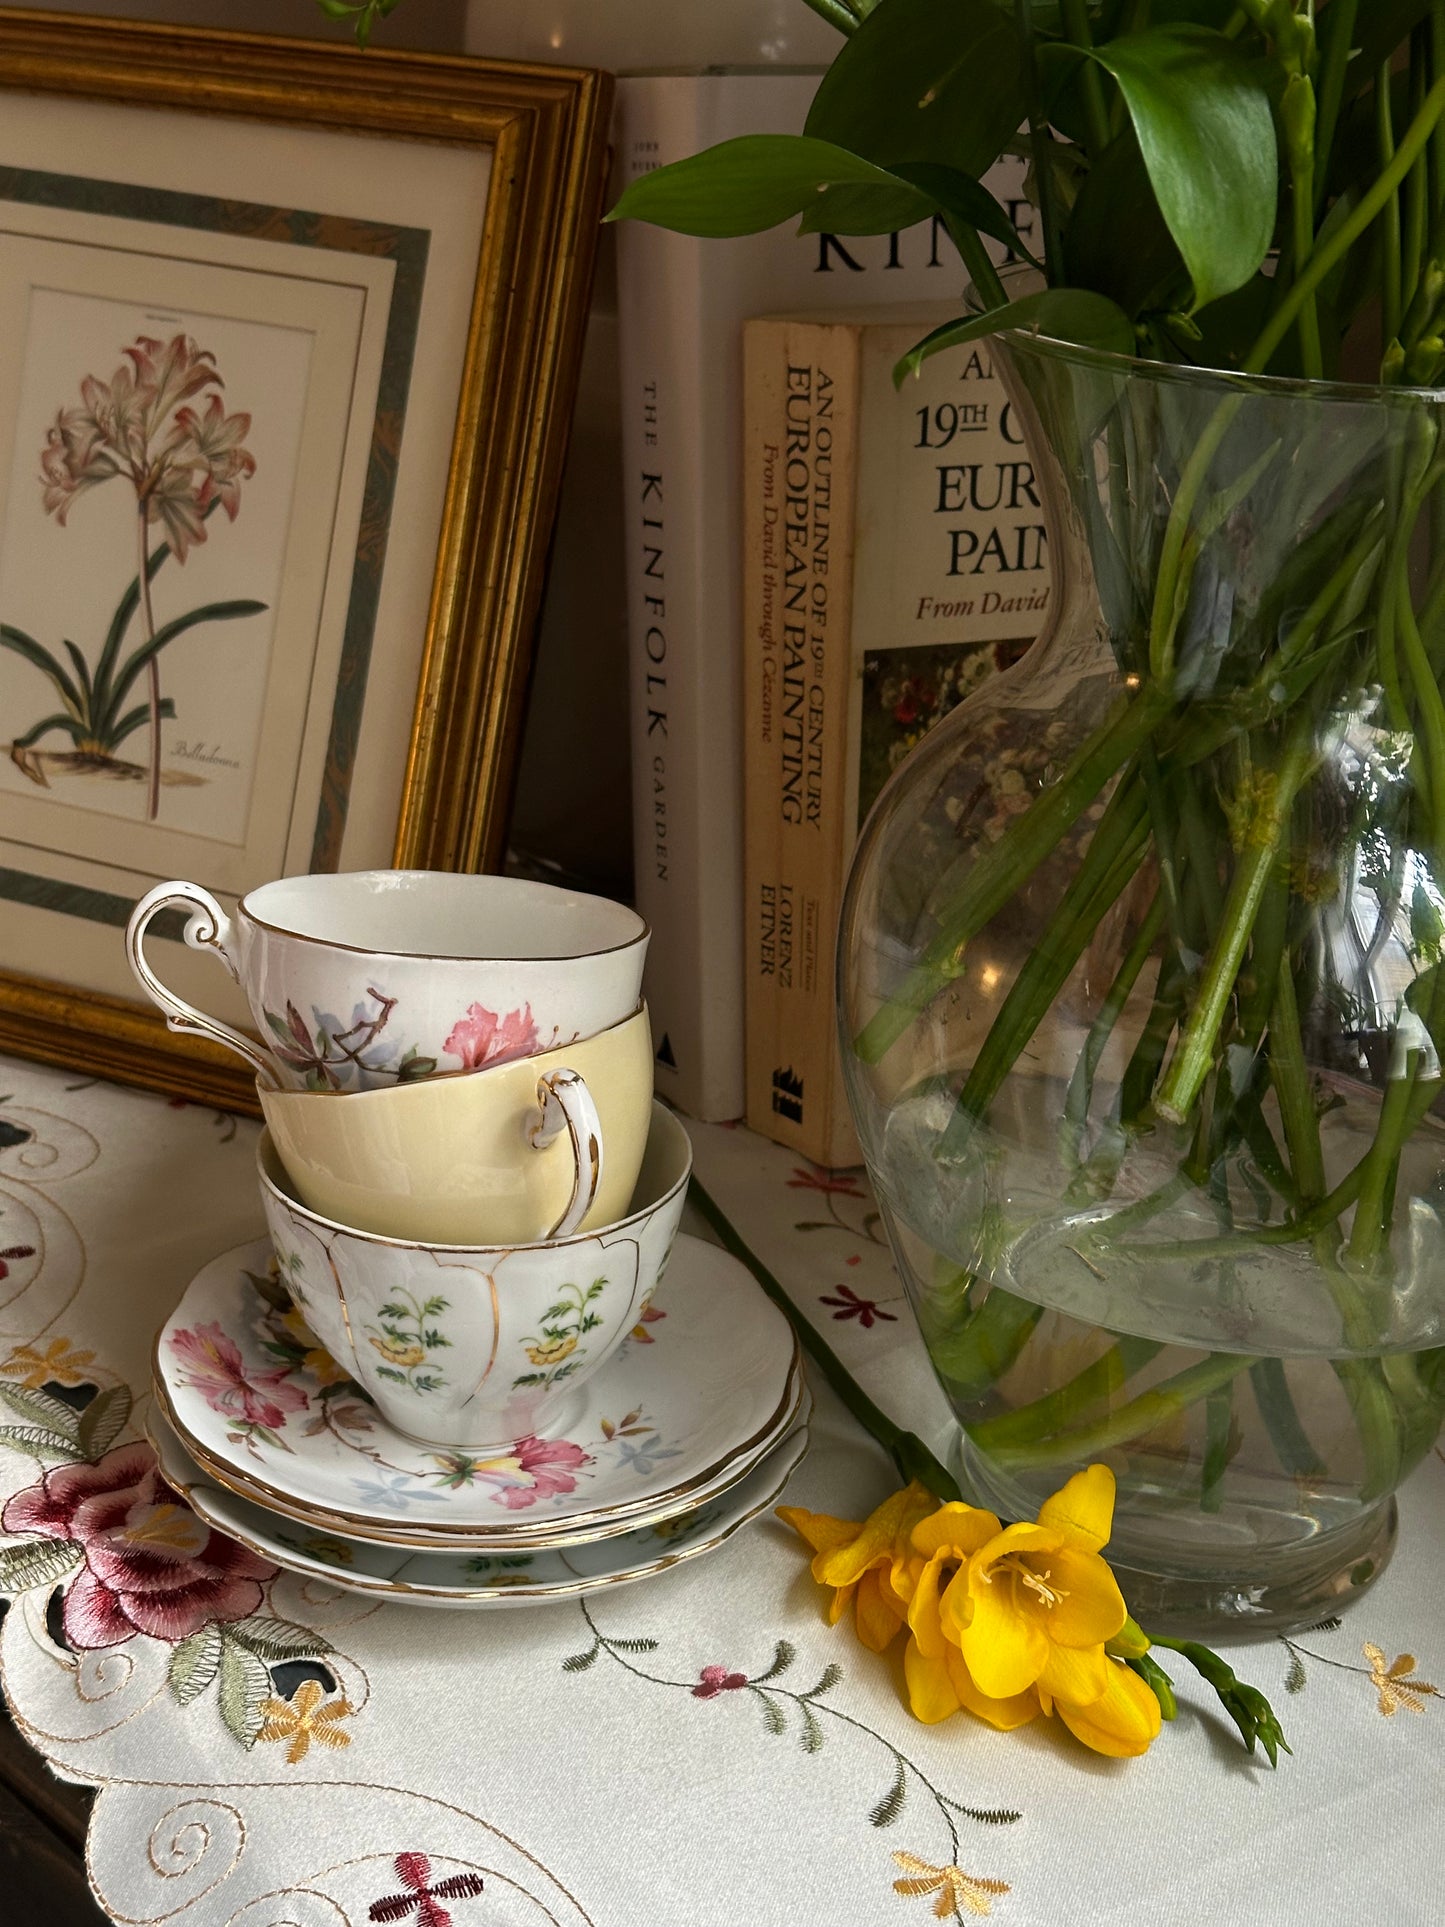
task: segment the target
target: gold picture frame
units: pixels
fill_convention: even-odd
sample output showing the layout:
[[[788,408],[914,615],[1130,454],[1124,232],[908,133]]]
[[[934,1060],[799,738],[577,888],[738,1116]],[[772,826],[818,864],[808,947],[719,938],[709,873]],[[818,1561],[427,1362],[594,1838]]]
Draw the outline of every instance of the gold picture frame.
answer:
[[[332,596],[338,676],[306,685],[284,713],[298,749],[266,848],[323,848],[323,858],[286,867],[494,869],[502,855],[535,627],[575,385],[605,179],[611,78],[597,72],[0,10],[0,244],[80,260],[145,261],[169,313],[197,255],[196,284],[267,290],[255,277],[287,275],[360,313],[354,367],[366,365],[367,326],[376,332],[374,403],[356,379],[327,458],[341,478],[328,525],[309,496],[292,510],[285,542],[315,537],[321,634]],[[160,709],[155,709],[150,821],[117,828],[126,788],[51,784],[37,753],[0,762],[0,1049],[234,1109],[257,1108],[246,1067],[203,1040],[173,1036],[118,978],[123,900],[164,876],[192,818],[176,809],[174,829],[157,818]],[[3,424],[26,377],[0,370],[0,488],[8,459],[16,504],[33,520],[35,444]],[[261,880],[238,812],[211,834],[232,897]],[[269,806],[285,787],[257,750],[245,778]],[[354,456],[357,536],[348,574],[341,508]],[[272,708],[279,644],[250,678]],[[403,306],[410,317],[409,360],[388,372]],[[213,972],[196,998],[213,1010],[230,988]],[[287,607],[278,592],[272,632],[280,635]],[[370,598],[364,651],[353,644]],[[239,768],[203,745],[197,757]],[[8,735],[0,684],[0,745]]]

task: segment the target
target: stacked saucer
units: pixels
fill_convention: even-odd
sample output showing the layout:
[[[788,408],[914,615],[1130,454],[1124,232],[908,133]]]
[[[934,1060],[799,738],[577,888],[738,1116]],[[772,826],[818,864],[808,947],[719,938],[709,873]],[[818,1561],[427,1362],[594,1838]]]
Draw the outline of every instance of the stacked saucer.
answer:
[[[616,1351],[574,1393],[563,1418],[500,1449],[448,1447],[411,1438],[388,1423],[367,1393],[314,1338],[265,1239],[217,1258],[197,1276],[157,1339],[152,1437],[164,1474],[209,1524],[283,1567],[348,1591],[416,1604],[482,1609],[558,1599],[634,1581],[714,1549],[775,1500],[806,1445],[809,1400],[792,1331],[741,1266],[710,1245],[682,1235],[673,1246],[663,1289]]]

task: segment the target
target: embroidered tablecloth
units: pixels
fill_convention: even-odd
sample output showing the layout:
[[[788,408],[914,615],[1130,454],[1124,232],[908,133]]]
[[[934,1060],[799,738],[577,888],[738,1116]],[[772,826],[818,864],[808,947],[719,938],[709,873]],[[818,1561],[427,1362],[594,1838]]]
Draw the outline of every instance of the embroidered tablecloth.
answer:
[[[0,1633],[4,1691],[19,1727],[62,1777],[97,1786],[87,1860],[99,1902],[117,1922],[216,1927],[331,1927],[380,1920],[425,1927],[862,1927],[990,1916],[1003,1927],[1379,1921],[1437,1926],[1445,1702],[1426,1681],[1445,1678],[1445,1462],[1434,1454],[1401,1494],[1402,1542],[1390,1571],[1341,1623],[1236,1651],[1237,1670],[1273,1695],[1296,1753],[1276,1772],[1246,1754],[1207,1693],[1180,1677],[1181,1715],[1143,1760],[1113,1763],[1086,1753],[1053,1721],[1004,1736],[962,1717],[927,1729],[905,1712],[897,1669],[827,1624],[797,1539],[766,1517],[712,1555],[634,1587],[527,1611],[480,1614],[407,1610],[287,1576],[258,1580],[246,1562],[207,1580],[220,1620],[173,1644],[144,1632],[92,1649],[65,1640],[64,1596],[81,1587],[70,1624],[121,1634],[148,1611],[102,1536],[107,1510],[148,1476],[142,1432],[152,1334],[201,1263],[261,1231],[249,1122],[0,1059],[0,1438],[0,1497],[50,1485],[16,1512],[33,1527],[0,1547],[0,1589],[15,1596]],[[820,1173],[742,1130],[692,1126],[699,1170],[713,1194],[882,1405],[940,1445],[948,1424],[861,1179]],[[789,1503],[859,1518],[896,1482],[882,1455],[820,1387],[812,1448],[786,1493]],[[665,1284],[645,1339],[667,1345]]]

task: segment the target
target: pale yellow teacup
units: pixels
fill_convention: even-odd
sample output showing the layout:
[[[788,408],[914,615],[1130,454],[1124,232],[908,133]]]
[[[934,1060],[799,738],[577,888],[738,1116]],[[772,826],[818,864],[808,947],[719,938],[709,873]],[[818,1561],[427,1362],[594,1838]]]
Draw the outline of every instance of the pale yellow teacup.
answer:
[[[277,1152],[303,1204],[324,1217],[373,1235],[432,1244],[524,1244],[601,1227],[625,1216],[641,1166],[651,1115],[653,1059],[648,1011],[643,1005],[632,1017],[605,1031],[546,1053],[461,1075],[354,1093],[280,1091],[258,1083],[258,1093]]]

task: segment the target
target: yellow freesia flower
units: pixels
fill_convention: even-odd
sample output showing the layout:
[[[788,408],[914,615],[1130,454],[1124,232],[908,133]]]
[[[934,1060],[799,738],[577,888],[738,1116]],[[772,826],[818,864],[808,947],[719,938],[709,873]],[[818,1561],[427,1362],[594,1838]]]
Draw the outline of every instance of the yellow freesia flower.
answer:
[[[1122,1661],[1148,1650],[1148,1639],[1130,1618],[1116,1581],[1101,1554],[1113,1524],[1114,1478],[1106,1466],[1094,1465],[1079,1473],[1041,1507],[1037,1522],[1004,1526],[992,1511],[957,1502],[940,1505],[917,1481],[883,1503],[862,1524],[785,1506],[777,1511],[813,1549],[812,1574],[833,1591],[828,1621],[835,1624],[853,1602],[858,1636],[870,1649],[882,1652],[907,1622],[904,1673],[911,1710],[920,1721],[937,1723],[964,1709],[1000,1730],[1013,1730],[1043,1714],[1058,1717],[1085,1746],[1114,1758],[1142,1754],[1160,1731],[1160,1707],[1150,1686]]]
[[[858,1638],[871,1650],[882,1653],[905,1624],[908,1583],[903,1573],[911,1554],[910,1535],[915,1525],[935,1509],[936,1499],[916,1480],[884,1502],[863,1523],[852,1522],[794,1507],[777,1507],[777,1514],[815,1550],[811,1569],[817,1582],[834,1590],[828,1613],[829,1624],[836,1624],[852,1601]]]
[[[979,1690],[993,1699],[1007,1699],[1036,1686],[1049,1698],[1083,1707],[1102,1697],[1110,1685],[1110,1665],[1102,1648],[1125,1627],[1129,1615],[1119,1587],[1100,1553],[1110,1534],[1115,1486],[1111,1470],[1095,1464],[1076,1475],[1040,1508],[1037,1524],[1016,1524],[995,1532],[970,1555],[966,1575],[956,1577],[938,1603],[944,1636],[958,1647]]]
[[[1000,1522],[993,1513],[961,1503],[949,1503],[915,1525],[912,1532],[913,1563],[901,1567],[900,1578],[909,1586],[908,1621],[912,1636],[905,1654],[905,1674],[911,1710],[918,1719],[934,1724],[964,1707],[1001,1730],[1011,1730],[1035,1718],[1041,1708],[1031,1688],[1005,1697],[983,1692],[965,1659],[954,1631],[956,1607],[967,1611],[966,1577],[972,1557],[1000,1534]]]
[[[1108,1658],[1104,1693],[1083,1707],[1050,1697],[1041,1684],[1038,1690],[1045,1713],[1057,1713],[1077,1739],[1096,1752],[1114,1757],[1133,1757],[1143,1754],[1161,1730],[1161,1709],[1153,1691],[1142,1678],[1119,1659]]]

